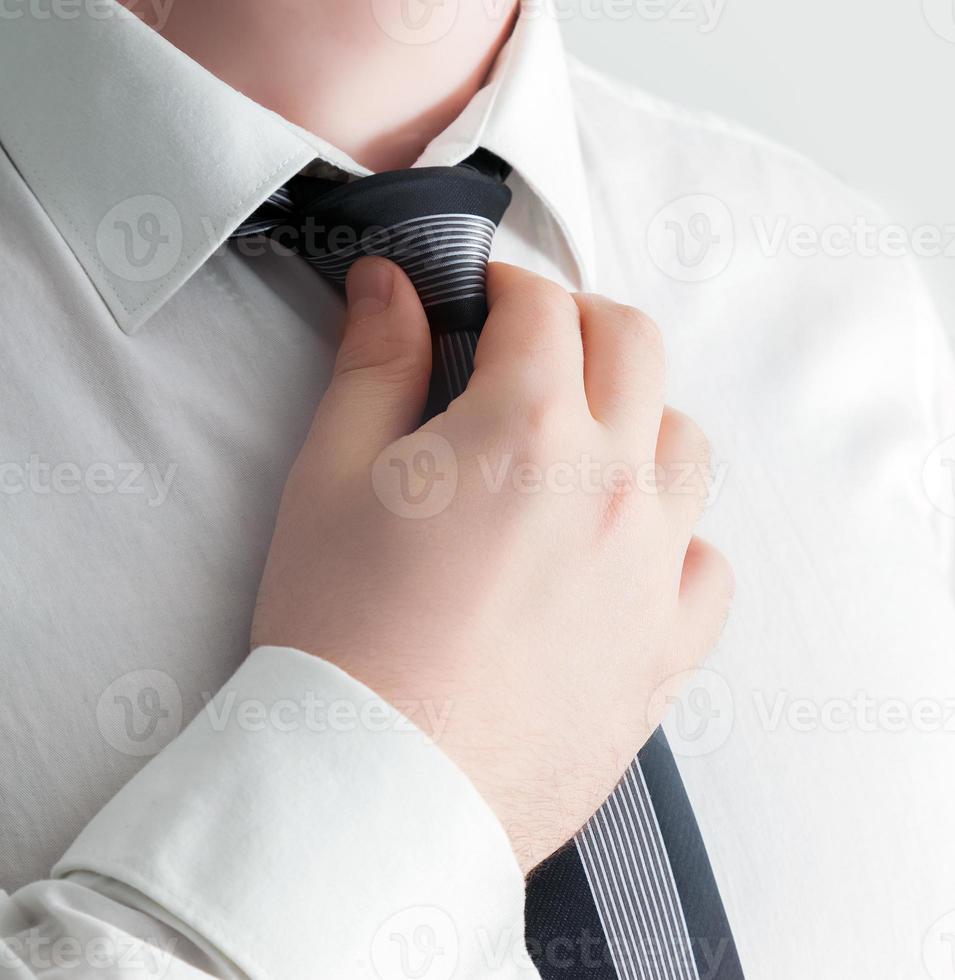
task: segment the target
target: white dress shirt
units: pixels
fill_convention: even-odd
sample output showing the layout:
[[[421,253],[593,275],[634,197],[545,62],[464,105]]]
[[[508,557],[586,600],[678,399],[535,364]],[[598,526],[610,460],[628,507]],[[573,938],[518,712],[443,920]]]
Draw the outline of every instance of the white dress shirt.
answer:
[[[15,977],[59,976],[71,955],[92,975],[118,976],[120,951],[171,977],[516,977],[535,973],[522,954],[522,882],[500,826],[464,777],[402,717],[336,668],[292,650],[262,649],[246,660],[249,620],[281,488],[329,376],[343,310],[337,294],[303,262],[223,245],[230,231],[274,189],[316,157],[358,175],[365,172],[338,150],[233,91],[113,3],[93,1],[52,12],[39,2],[6,19],[0,35],[0,457],[2,623],[0,761],[0,936],[8,937],[1,962]],[[418,163],[455,164],[481,144],[511,163],[514,200],[495,243],[494,257],[646,309],[662,326],[669,350],[671,402],[700,420],[714,442],[718,481],[704,531],[732,558],[739,582],[734,612],[717,652],[666,724],[749,978],[830,980],[942,977],[955,910],[953,610],[949,511],[932,476],[945,465],[943,439],[955,430],[952,365],[936,316],[905,258],[852,245],[860,217],[880,228],[881,214],[841,183],[790,152],[720,121],[680,111],[566,59],[553,15],[529,4],[489,83]],[[789,231],[841,232],[815,250]]]

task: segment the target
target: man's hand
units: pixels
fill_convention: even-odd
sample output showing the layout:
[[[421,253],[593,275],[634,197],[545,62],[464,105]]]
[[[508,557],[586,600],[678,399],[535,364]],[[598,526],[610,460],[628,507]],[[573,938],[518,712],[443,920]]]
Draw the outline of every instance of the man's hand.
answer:
[[[447,722],[429,732],[467,774],[499,817],[526,872],[571,837],[603,802],[659,721],[664,699],[652,696],[670,677],[700,664],[721,630],[733,587],[730,567],[721,555],[692,535],[706,498],[708,444],[694,422],[664,406],[665,359],[659,331],[642,313],[595,296],[569,294],[554,284],[514,267],[493,265],[489,272],[489,315],[468,389],[446,412],[419,428],[432,361],[427,322],[411,283],[397,267],[382,259],[366,259],[354,266],[348,281],[349,317],[334,376],[286,487],[253,625],[253,644],[295,647],[331,661],[396,705],[415,703],[438,708],[414,715],[419,726],[448,706]]]

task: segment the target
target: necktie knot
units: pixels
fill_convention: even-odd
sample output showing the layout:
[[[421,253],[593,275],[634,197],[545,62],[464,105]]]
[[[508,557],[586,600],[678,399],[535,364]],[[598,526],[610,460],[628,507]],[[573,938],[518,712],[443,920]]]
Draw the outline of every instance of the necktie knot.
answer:
[[[460,166],[419,168],[379,173],[346,184],[299,174],[278,190],[233,233],[233,238],[268,233],[292,248],[329,281],[342,287],[352,263],[365,256],[384,256],[399,265],[413,283],[425,309],[437,348],[429,412],[441,411],[464,388],[473,365],[474,348],[486,316],[486,273],[494,234],[510,202],[512,193],[503,183],[510,169],[494,155],[480,150]]]
[[[298,175],[277,191],[233,233],[234,239],[266,232],[292,248],[329,281],[342,285],[352,264],[363,256],[381,256],[396,262],[415,284],[435,334],[479,329],[486,315],[485,278],[493,237],[512,196],[502,180],[508,170],[497,158],[485,153],[455,167],[433,167],[384,172],[349,183]],[[471,162],[478,158],[480,169]]]

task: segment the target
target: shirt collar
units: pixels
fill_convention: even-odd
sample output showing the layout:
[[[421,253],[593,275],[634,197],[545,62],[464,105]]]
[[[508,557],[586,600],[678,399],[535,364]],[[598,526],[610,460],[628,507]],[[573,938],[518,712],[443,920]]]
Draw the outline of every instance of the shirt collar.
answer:
[[[0,142],[82,265],[123,331],[133,334],[219,248],[239,222],[279,186],[317,156],[355,175],[368,173],[337,148],[248,99],[183,54],[113,0],[89,0],[75,9],[76,17],[39,16],[40,2],[0,31],[0,90],[18,95],[0,101]],[[593,235],[567,68],[556,19],[548,4],[528,1],[490,79],[459,118],[427,148],[417,165],[454,164],[482,145],[509,162],[554,216],[576,260],[582,288],[592,281]]]

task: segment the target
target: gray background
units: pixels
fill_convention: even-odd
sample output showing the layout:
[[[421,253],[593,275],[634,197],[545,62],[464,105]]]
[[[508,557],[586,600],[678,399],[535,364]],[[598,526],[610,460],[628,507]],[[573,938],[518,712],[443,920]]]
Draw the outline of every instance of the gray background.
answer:
[[[926,224],[948,230],[945,237],[955,241],[955,0],[756,0],[555,0],[569,49],[585,61],[671,101],[712,111],[736,120],[806,154],[880,203],[894,221],[910,230]],[[953,340],[955,331],[955,256],[917,259]]]

